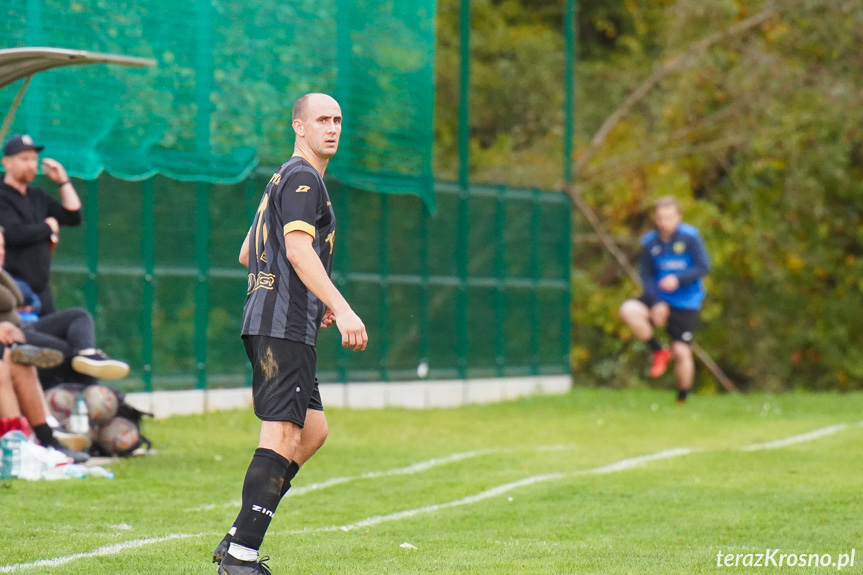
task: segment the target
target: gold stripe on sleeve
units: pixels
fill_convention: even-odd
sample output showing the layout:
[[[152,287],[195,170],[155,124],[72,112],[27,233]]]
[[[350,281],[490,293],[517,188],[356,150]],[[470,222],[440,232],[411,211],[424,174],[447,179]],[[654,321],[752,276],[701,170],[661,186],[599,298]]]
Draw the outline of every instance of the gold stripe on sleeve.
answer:
[[[296,220],[285,224],[284,228],[283,235],[286,235],[291,232],[299,230],[311,235],[314,239],[315,235],[315,227],[308,223],[301,220]]]

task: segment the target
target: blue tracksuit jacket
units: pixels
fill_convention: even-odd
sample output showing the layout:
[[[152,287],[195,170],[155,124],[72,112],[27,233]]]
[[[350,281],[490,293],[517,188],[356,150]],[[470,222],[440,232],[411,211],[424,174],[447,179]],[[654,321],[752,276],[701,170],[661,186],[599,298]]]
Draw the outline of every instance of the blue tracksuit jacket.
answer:
[[[645,298],[651,306],[660,301],[666,301],[670,307],[688,310],[699,310],[706,294],[701,278],[709,272],[709,259],[705,246],[698,230],[689,224],[681,223],[673,235],[670,242],[663,242],[655,230],[644,235],[641,240],[641,251],[639,259],[639,270],[643,285]],[[659,280],[670,273],[678,277],[680,284],[679,288],[673,292],[665,292],[658,289]]]

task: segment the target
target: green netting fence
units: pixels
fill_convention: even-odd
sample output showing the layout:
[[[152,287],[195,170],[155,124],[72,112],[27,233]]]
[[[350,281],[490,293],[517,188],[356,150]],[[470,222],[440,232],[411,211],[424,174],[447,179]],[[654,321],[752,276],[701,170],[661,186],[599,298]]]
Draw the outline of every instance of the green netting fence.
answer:
[[[438,210],[432,215],[418,197],[369,193],[332,181],[329,186],[341,229],[335,255],[334,280],[367,324],[371,344],[363,354],[343,351],[337,333],[321,332],[318,349],[321,382],[417,380],[417,366],[427,362],[429,379],[569,373],[569,247],[571,207],[564,194],[499,187],[473,187],[468,190],[446,183],[436,184]],[[236,262],[239,249],[270,173],[266,171],[235,185],[188,184],[160,176],[134,183],[104,175],[95,181],[75,181],[85,207],[83,226],[65,229],[55,255],[54,284],[59,306],[87,305],[96,317],[101,347],[111,354],[128,360],[134,369],[126,389],[144,390],[243,385],[249,381],[248,363],[238,336],[247,284],[247,271]]]
[[[28,132],[39,142],[51,142],[47,153],[61,161],[72,175],[92,180],[103,170],[122,178],[139,180],[159,173],[179,180],[230,183],[244,180],[257,165],[279,165],[292,152],[291,105],[297,97],[312,90],[330,93],[341,102],[345,119],[344,138],[329,171],[351,186],[374,191],[418,194],[433,206],[431,163],[436,0],[259,0],[255,2],[196,0],[181,2],[170,0],[0,0],[0,48],[46,46],[152,58],[159,62],[155,68],[135,69],[103,65],[49,71],[35,75],[10,133]],[[8,110],[16,93],[12,88],[0,91],[0,111]]]

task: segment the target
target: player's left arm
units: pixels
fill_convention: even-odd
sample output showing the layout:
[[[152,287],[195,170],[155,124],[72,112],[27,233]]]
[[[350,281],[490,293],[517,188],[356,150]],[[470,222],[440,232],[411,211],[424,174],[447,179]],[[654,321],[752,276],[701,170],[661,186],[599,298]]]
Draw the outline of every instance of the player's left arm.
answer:
[[[682,286],[690,284],[708,274],[710,265],[709,257],[703,241],[700,235],[694,235],[688,239],[688,248],[692,257],[692,262],[688,269],[678,274],[679,284]]]

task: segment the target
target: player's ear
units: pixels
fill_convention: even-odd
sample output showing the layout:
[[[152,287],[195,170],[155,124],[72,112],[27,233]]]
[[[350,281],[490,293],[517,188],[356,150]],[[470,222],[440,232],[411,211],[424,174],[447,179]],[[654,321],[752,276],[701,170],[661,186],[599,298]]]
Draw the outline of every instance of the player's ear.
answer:
[[[295,132],[299,136],[304,136],[304,127],[303,123],[300,119],[296,119],[292,121],[292,126]]]

